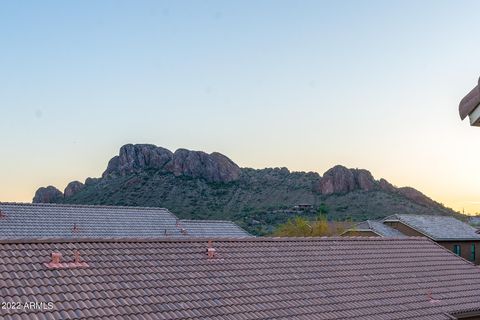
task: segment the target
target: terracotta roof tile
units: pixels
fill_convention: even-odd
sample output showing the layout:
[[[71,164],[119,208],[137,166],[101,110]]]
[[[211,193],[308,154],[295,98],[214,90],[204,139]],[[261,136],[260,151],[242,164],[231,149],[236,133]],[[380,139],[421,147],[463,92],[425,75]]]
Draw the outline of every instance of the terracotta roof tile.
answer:
[[[206,259],[207,239],[192,239],[187,240],[173,239],[136,239],[76,240],[11,243],[4,241],[0,244],[0,293],[4,301],[41,301],[54,303],[54,310],[20,310],[0,311],[3,319],[32,318],[122,319],[355,319],[450,319],[444,314],[469,309],[480,308],[480,269],[425,238],[388,239],[384,238],[319,238],[287,239],[269,238],[214,239],[213,245],[218,253],[218,258]],[[90,267],[78,269],[48,269],[43,264],[54,250],[61,252],[65,261],[72,261],[74,250],[79,250]],[[15,271],[7,271],[13,265]]]

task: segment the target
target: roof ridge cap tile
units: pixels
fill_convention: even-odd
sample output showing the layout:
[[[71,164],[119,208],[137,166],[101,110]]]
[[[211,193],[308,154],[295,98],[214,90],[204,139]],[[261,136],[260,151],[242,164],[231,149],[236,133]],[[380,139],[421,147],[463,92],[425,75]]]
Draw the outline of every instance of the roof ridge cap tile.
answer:
[[[17,202],[0,202],[0,205],[5,205],[28,206],[39,206],[46,207],[50,206],[55,207],[72,207],[79,208],[77,207],[98,208],[108,208],[131,209],[154,210],[165,210],[171,212],[167,208],[161,207],[137,206],[132,206],[110,205],[106,205],[84,204],[78,204],[56,203],[39,203]]]
[[[360,242],[365,241],[388,242],[401,241],[434,241],[425,237],[367,237],[361,236],[345,237],[254,237],[250,236],[236,237],[188,237],[180,236],[156,237],[98,237],[62,238],[58,237],[20,238],[0,238],[0,244],[13,244],[36,243],[107,243],[115,242],[120,243],[140,243],[149,242],[153,243],[176,242],[195,242],[195,243],[212,241],[221,242],[295,242],[299,243],[304,242],[339,242],[356,241]]]
[[[237,225],[237,224],[232,221],[228,220],[218,220],[198,219],[179,219],[180,222],[192,222],[209,223],[229,223]]]

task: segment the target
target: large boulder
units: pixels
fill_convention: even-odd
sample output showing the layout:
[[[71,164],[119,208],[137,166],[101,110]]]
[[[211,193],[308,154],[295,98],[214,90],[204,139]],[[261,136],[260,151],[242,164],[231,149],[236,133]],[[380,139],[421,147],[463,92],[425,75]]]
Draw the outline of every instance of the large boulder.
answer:
[[[316,187],[316,191],[322,194],[327,195],[338,193],[346,193],[357,190],[370,191],[378,189],[377,183],[372,175],[368,170],[362,169],[349,169],[341,165],[337,165],[325,172],[324,176],[320,180]]]
[[[382,178],[378,181],[379,188],[384,191],[387,192],[393,193],[397,191],[395,186],[390,183],[386,180]]]
[[[53,186],[49,186],[45,187],[42,187],[37,190],[34,197],[32,201],[34,203],[55,203],[62,199],[63,197],[63,193],[59,190]]]
[[[165,167],[166,170],[171,172],[177,176],[183,175],[195,178],[202,178],[210,182],[228,182],[236,180],[240,177],[241,169],[231,160],[227,157],[221,154],[216,152],[209,154],[199,151],[192,151],[184,149],[179,149],[174,153],[172,161],[168,163]]]
[[[363,169],[353,169],[354,177],[355,177],[356,187],[357,188],[364,191],[371,191],[376,189],[377,188],[377,184],[374,178],[371,173],[367,170]]]
[[[411,187],[400,187],[402,188],[397,188],[397,192],[404,197],[417,203],[427,207],[437,207],[440,205],[419,191]]]
[[[64,197],[68,197],[72,196],[83,189],[85,186],[84,184],[78,181],[71,181],[67,186],[64,191]]]
[[[202,178],[210,182],[230,182],[238,179],[240,175],[241,169],[232,161],[228,157],[216,152],[210,154],[200,151],[194,151],[183,149],[179,149],[174,153],[164,148],[153,145],[145,144],[138,144],[136,145],[128,144],[121,147],[119,155],[114,157],[110,160],[106,170],[101,177],[106,177],[120,175],[125,175],[147,169],[162,170],[173,173],[177,176],[187,176],[195,178]]]
[[[103,173],[102,177],[105,177],[111,174],[125,175],[137,171],[145,169],[162,169],[167,163],[171,161],[173,156],[172,152],[167,149],[148,144],[128,144],[121,147],[118,157],[117,155],[109,161],[106,171]]]
[[[93,185],[97,183],[102,179],[98,178],[87,177],[85,181],[85,186],[88,186]]]
[[[339,165],[337,165],[325,172],[323,176],[320,180],[318,191],[322,194],[327,195],[337,193],[346,193],[355,190],[355,186],[356,186],[354,173],[346,167]]]

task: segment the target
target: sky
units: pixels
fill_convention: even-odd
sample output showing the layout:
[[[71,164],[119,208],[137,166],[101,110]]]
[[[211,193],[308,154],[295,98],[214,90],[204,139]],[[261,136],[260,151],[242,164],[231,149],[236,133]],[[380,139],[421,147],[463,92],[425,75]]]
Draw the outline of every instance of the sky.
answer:
[[[480,1],[407,0],[387,1],[140,1],[28,1],[0,0],[0,201],[30,202],[38,186],[54,185],[62,191],[69,181],[101,176],[110,158],[126,143],[151,143],[174,150],[181,148],[224,153],[242,167],[287,167],[291,170],[323,172],[337,164],[370,170],[376,178],[385,178],[395,185],[415,187],[434,199],[457,210],[472,214],[480,211],[480,175],[478,168],[480,128],[471,127],[458,116],[458,104],[462,97],[475,86],[480,75],[480,43],[477,39]]]

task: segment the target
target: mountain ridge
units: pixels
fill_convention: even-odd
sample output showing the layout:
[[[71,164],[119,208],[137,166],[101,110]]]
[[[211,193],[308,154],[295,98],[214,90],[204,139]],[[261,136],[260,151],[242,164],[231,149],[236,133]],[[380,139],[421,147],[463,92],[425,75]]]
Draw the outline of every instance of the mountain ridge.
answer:
[[[225,155],[215,152],[209,154],[204,152],[179,149],[174,152],[164,148],[149,144],[128,144],[121,147],[119,153],[109,161],[106,169],[100,178],[87,178],[85,182],[73,181],[68,184],[63,192],[52,186],[39,188],[35,194],[33,202],[127,205],[150,205],[167,207],[183,218],[218,218],[234,220],[251,231],[254,226],[259,224],[261,229],[266,225],[266,230],[271,230],[278,222],[283,221],[292,215],[293,207],[301,203],[312,204],[311,212],[298,212],[308,216],[320,211],[334,218],[349,218],[354,219],[379,217],[390,214],[394,211],[408,212],[412,211],[428,214],[459,214],[454,211],[431,199],[419,191],[411,187],[397,187],[384,179],[376,180],[368,170],[355,168],[350,169],[338,164],[326,171],[323,176],[315,172],[292,172],[285,168],[269,168],[261,169],[241,168]]]

